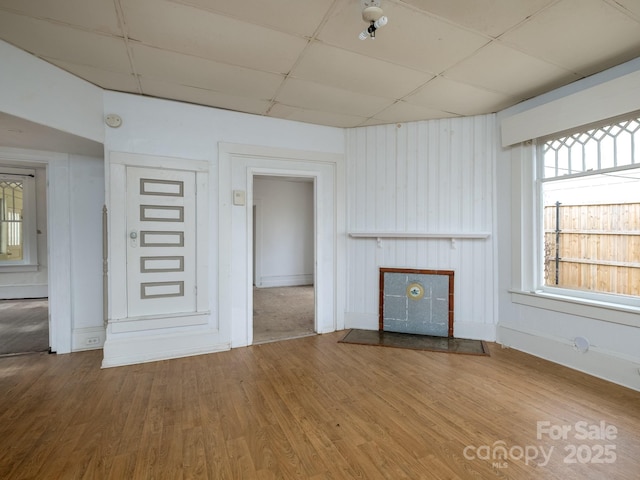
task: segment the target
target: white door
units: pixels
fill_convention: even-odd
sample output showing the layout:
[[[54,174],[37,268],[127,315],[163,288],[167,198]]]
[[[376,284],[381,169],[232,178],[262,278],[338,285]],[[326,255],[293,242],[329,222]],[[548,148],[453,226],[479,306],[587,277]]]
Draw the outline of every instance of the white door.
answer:
[[[196,295],[196,172],[133,167],[127,167],[126,179],[127,237],[127,303],[128,317],[195,312],[197,308]]]

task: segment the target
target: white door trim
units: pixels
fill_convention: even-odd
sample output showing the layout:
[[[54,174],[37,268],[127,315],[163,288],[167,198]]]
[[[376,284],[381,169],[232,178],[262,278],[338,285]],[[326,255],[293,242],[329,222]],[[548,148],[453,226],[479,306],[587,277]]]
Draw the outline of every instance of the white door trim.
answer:
[[[262,287],[260,280],[262,277],[262,251],[263,239],[262,200],[254,197],[253,200],[253,207],[251,210],[253,216],[252,219],[254,251],[252,251],[253,257],[253,282],[258,287]]]
[[[230,349],[228,340],[221,338],[215,315],[211,313],[209,284],[210,276],[210,237],[211,221],[209,214],[211,200],[209,196],[209,162],[198,160],[119,152],[109,152],[107,176],[109,217],[109,302],[108,320],[102,367],[109,367],[209,353]],[[147,315],[136,312],[131,317],[127,302],[127,243],[130,239],[127,230],[127,218],[126,175],[128,167],[195,172],[195,179],[197,239],[195,247],[196,265],[196,311],[165,313],[151,312]]]
[[[219,268],[218,297],[220,328],[225,329],[234,348],[252,344],[252,244],[253,175],[278,175],[314,178],[316,197],[314,203],[316,222],[315,234],[316,252],[316,331],[321,334],[344,328],[343,268],[344,262],[339,262],[344,252],[342,242],[337,240],[344,237],[343,215],[338,213],[338,194],[341,181],[343,156],[339,154],[293,150],[277,148],[219,143]],[[245,205],[232,205],[233,189],[247,192]]]
[[[314,282],[314,332],[321,333],[321,326],[318,321],[326,315],[322,310],[320,299],[326,299],[327,292],[323,292],[318,298],[317,268],[318,264],[318,250],[324,251],[322,243],[317,240],[324,237],[323,229],[327,226],[318,220],[324,215],[318,215],[323,206],[318,205],[318,185],[320,173],[316,172],[264,167],[247,167],[247,200],[249,205],[254,205],[253,194],[254,177],[258,175],[274,178],[281,177],[291,177],[312,179],[314,187],[314,208],[313,212],[314,238]],[[256,273],[253,270],[254,261],[253,254],[253,208],[247,208],[247,263],[249,267],[247,274],[252,281]],[[247,294],[247,338],[248,344],[253,344],[253,291],[251,282],[249,282]],[[332,327],[327,331],[335,331],[335,313]]]
[[[127,212],[126,198],[123,193],[126,182],[126,167],[149,168],[196,172],[198,189],[196,200],[197,206],[197,222],[199,226],[197,241],[198,256],[197,275],[197,285],[201,290],[198,295],[196,312],[206,316],[210,315],[207,283],[208,285],[208,227],[209,223],[208,208],[208,163],[203,161],[119,152],[111,152],[109,156],[109,196],[108,200],[109,218],[109,323],[138,320],[129,316],[127,304],[127,248],[128,234],[125,221]],[[153,315],[154,318],[159,318],[163,315]]]
[[[72,352],[71,259],[70,204],[69,155],[60,153],[7,148],[1,147],[0,156],[5,162],[11,163],[44,166],[46,170],[47,188],[47,223],[49,322],[49,341],[51,350],[60,354]]]

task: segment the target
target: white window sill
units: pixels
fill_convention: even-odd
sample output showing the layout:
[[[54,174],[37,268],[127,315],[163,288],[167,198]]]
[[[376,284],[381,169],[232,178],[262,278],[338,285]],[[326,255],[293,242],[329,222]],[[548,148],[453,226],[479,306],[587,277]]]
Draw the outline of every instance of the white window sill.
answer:
[[[529,292],[510,290],[512,301],[515,303],[532,307],[595,319],[613,323],[636,327],[640,328],[640,308],[621,304],[611,303],[543,292]]]
[[[36,264],[0,264],[0,273],[12,273],[29,272],[33,272],[38,271],[39,266]]]

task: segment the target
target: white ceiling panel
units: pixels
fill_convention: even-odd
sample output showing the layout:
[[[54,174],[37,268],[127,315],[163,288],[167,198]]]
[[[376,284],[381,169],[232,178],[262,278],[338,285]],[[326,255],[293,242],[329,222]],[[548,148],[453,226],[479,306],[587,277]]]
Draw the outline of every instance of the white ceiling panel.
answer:
[[[321,84],[289,78],[285,81],[283,86],[276,98],[276,102],[304,109],[309,109],[328,112],[365,117],[371,116],[393,102],[393,100],[352,92]]]
[[[601,69],[603,65],[609,67],[640,55],[640,29],[638,23],[618,9],[601,0],[561,0],[517,28],[505,34],[501,40],[527,53],[583,75],[589,75]]]
[[[311,1],[305,0],[247,0],[243,1],[215,0],[171,0],[177,3],[192,5],[202,9],[225,14],[250,23],[272,27],[278,30],[308,37],[312,36],[333,3],[333,0],[315,0]]]
[[[20,148],[85,155],[100,157],[104,154],[104,146],[100,143],[80,137],[17,117],[0,112],[0,144],[4,147]]]
[[[171,52],[141,45],[134,45],[132,49],[138,74],[171,83],[227,93],[234,96],[243,96],[254,99],[271,100],[284,80],[283,76],[215,62],[197,57]]]
[[[128,73],[123,73],[105,70],[89,66],[73,64],[68,62],[58,60],[45,57],[43,59],[61,68],[66,71],[86,80],[104,89],[133,93],[140,93],[138,82],[135,75]]]
[[[92,66],[120,72],[130,72],[130,65],[124,41],[109,36],[91,33],[87,31],[65,27],[59,24],[14,14],[0,10],[0,31],[5,38],[11,38],[10,42],[37,56],[57,59],[80,65]]]
[[[490,36],[496,37],[523,21],[543,8],[551,4],[557,0],[531,0],[525,1],[503,0],[485,0],[463,1],[441,0],[404,0],[404,2],[421,10],[446,19],[455,24],[461,25]]]
[[[369,125],[395,123],[434,119],[453,117],[457,115],[438,110],[424,107],[402,101],[399,101],[377,113],[376,115],[365,123]]]
[[[118,36],[122,34],[116,11],[115,5],[112,1],[98,0],[66,0],[62,1],[42,0],[0,0],[0,8],[34,17],[39,19],[52,20],[94,31]]]
[[[636,21],[640,21],[640,2],[637,0],[615,0],[612,4],[620,9],[625,13],[632,16]]]
[[[308,41],[301,38],[192,7],[160,0],[138,0],[125,3],[124,8],[128,33],[131,39],[151,46],[201,57],[221,62],[275,73],[284,74],[289,72]]]
[[[337,127],[346,128],[354,127],[360,125],[367,120],[366,117],[361,117],[350,115],[345,115],[328,112],[300,108],[279,104],[275,104],[269,111],[269,116],[277,118],[324,125],[329,125]]]
[[[270,105],[267,101],[226,94],[209,90],[159,81],[151,78],[141,78],[140,81],[144,94],[150,96],[175,100],[190,103],[208,106],[213,106],[224,109],[239,111],[261,115],[265,113]]]
[[[536,95],[577,79],[576,75],[533,57],[517,51],[495,42],[494,42],[479,51],[472,57],[449,70],[445,73],[445,77],[453,80],[478,86],[484,89],[511,96],[517,96],[523,99]]]
[[[361,0],[0,0],[0,38],[69,72],[106,89],[129,92],[262,115],[341,127],[348,127],[494,112],[636,57],[640,57],[640,0],[381,0],[381,6],[390,23],[377,31],[376,39],[358,40],[358,34],[369,26],[362,18]],[[0,125],[0,145],[5,129]]]
[[[342,5],[320,31],[318,38],[328,44],[424,72],[437,74],[467,57],[490,40],[486,37],[429,16],[404,5],[386,2],[384,11],[389,19],[388,24],[377,32],[376,39],[359,40],[358,34],[368,27],[362,19],[358,2],[348,2]]]
[[[417,71],[363,55],[314,42],[304,56],[292,71],[291,77],[312,81],[363,94],[400,99],[434,77],[430,74]]]
[[[497,93],[441,77],[437,77],[413,94],[405,98],[407,102],[442,111],[462,115],[475,115],[483,113],[498,111],[522,98]]]

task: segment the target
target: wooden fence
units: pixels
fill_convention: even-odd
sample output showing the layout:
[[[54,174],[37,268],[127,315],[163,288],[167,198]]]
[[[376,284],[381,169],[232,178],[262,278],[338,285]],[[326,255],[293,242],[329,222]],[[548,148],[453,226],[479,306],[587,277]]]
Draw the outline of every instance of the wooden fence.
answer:
[[[545,207],[544,214],[545,248],[545,284],[560,287],[627,295],[640,295],[640,203],[626,203],[624,204],[590,205],[561,205]]]

